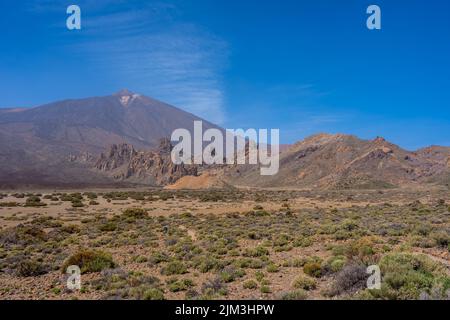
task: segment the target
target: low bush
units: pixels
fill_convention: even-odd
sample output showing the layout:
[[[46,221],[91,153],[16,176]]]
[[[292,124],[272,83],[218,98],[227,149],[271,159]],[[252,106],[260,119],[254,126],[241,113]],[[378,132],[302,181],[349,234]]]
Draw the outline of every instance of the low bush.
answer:
[[[214,278],[214,279],[206,281],[202,286],[202,294],[204,294],[200,297],[204,300],[212,299],[218,296],[222,296],[227,295],[228,292],[226,286],[221,280],[220,278]]]
[[[164,300],[164,294],[161,289],[155,288],[152,288],[145,290],[142,297],[143,300]]]
[[[383,277],[381,290],[371,291],[375,298],[392,299],[418,299],[424,293],[430,293],[434,287],[442,287],[445,291],[445,283],[448,283],[450,288],[450,279],[445,272],[443,266],[433,261],[424,255],[416,255],[405,253],[393,253],[383,257],[380,262],[380,267]]]
[[[1,204],[0,202],[0,207],[16,207],[20,206],[20,204],[16,202],[2,202]]]
[[[316,282],[317,281],[312,278],[304,276],[299,276],[293,281],[292,286],[297,289],[309,290],[313,290],[315,289],[317,284]]]
[[[26,260],[19,263],[16,270],[16,275],[20,277],[34,277],[42,275],[48,273],[50,269],[49,266],[45,265],[42,263],[35,260]]]
[[[183,262],[175,260],[170,262],[161,269],[161,274],[166,275],[179,275],[187,273],[187,269],[186,265]]]
[[[41,202],[41,201],[40,197],[36,196],[31,196],[27,198],[25,203],[25,207],[40,207],[45,206],[48,204]]]
[[[450,236],[448,233],[448,232],[441,231],[439,232],[434,232],[429,236],[435,241],[436,245],[436,246],[446,248],[450,243]]]
[[[123,216],[125,217],[138,219],[142,219],[148,216],[147,211],[141,208],[129,208],[125,210],[124,209]]]
[[[171,279],[166,283],[168,283],[168,287],[169,291],[174,292],[185,291],[194,286],[194,282],[192,280],[188,279],[176,280],[178,279]]]
[[[337,274],[329,292],[330,295],[332,296],[344,294],[353,294],[360,290],[365,288],[367,280],[369,276],[366,272],[366,267],[363,265],[355,264],[351,264],[346,266]]]
[[[102,251],[98,251],[86,249],[82,249],[77,252],[68,258],[64,263],[62,267],[62,272],[65,273],[68,267],[72,265],[77,265],[80,269],[82,274],[87,273],[98,272],[108,268],[114,268],[115,264],[110,254],[106,253]]]
[[[270,287],[266,285],[262,285],[260,289],[260,292],[264,294],[268,294],[272,292],[271,288]]]
[[[267,272],[271,273],[275,273],[279,272],[279,268],[276,264],[272,263],[269,263],[266,268],[267,270]]]
[[[318,278],[322,276],[322,271],[321,264],[318,262],[307,262],[303,267],[303,269],[304,273],[310,276]]]
[[[308,296],[307,292],[301,289],[299,289],[297,290],[285,293],[281,295],[281,300],[306,300]]]
[[[101,225],[99,228],[100,231],[107,232],[111,232],[117,230],[117,224],[111,221]]]
[[[253,280],[248,280],[243,283],[243,288],[246,289],[256,289],[258,286],[257,282]]]

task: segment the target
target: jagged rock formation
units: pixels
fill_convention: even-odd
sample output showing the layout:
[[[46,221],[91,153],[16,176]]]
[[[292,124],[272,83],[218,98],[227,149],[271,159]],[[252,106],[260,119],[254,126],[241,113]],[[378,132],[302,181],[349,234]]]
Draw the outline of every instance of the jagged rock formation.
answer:
[[[197,167],[188,165],[175,165],[171,160],[171,154],[172,147],[169,139],[162,139],[158,148],[153,151],[136,151],[132,145],[127,144],[113,145],[107,153],[102,153],[100,157],[95,164],[96,169],[103,172],[117,180],[126,181],[155,186],[161,186],[173,183],[182,177],[187,176],[197,176]]]

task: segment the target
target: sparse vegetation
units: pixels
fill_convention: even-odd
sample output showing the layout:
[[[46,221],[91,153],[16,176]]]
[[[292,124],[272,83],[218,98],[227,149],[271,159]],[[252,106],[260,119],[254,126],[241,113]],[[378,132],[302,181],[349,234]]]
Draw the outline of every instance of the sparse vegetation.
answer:
[[[310,191],[263,191],[217,190],[208,195],[201,191],[149,191],[84,192],[40,194],[28,193],[5,196],[3,204],[14,198],[14,205],[1,205],[3,224],[0,228],[0,280],[13,295],[12,283],[23,277],[38,277],[50,282],[70,265],[78,265],[83,273],[93,273],[83,283],[83,288],[78,294],[83,298],[128,299],[223,299],[249,298],[301,300],[310,298],[365,299],[444,299],[450,287],[448,267],[450,222],[446,202],[442,205],[442,195],[429,202],[411,200],[404,203],[390,201],[391,194],[374,192],[351,194],[351,201],[360,205],[338,206],[349,198],[348,194],[325,190],[320,196]],[[383,274],[381,290],[366,290],[367,265],[378,264]],[[52,298],[74,297],[58,284],[54,284],[43,293]],[[230,211],[215,213],[214,209],[229,206]],[[73,203],[84,206],[72,208]]]

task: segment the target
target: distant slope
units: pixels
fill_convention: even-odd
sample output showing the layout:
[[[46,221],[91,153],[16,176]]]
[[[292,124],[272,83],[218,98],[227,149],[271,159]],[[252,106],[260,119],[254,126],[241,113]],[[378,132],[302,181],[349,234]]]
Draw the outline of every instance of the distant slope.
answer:
[[[294,145],[280,156],[280,170],[278,175],[272,176],[261,176],[257,167],[241,166],[228,171],[228,175],[233,184],[249,186],[274,187],[284,187],[288,186],[303,187],[336,188],[382,188],[437,181],[437,177],[447,174],[450,169],[450,148],[442,147],[434,147],[430,153],[426,149],[415,152],[409,152],[380,138],[370,141],[362,140],[350,135],[340,135],[319,134],[308,138]]]

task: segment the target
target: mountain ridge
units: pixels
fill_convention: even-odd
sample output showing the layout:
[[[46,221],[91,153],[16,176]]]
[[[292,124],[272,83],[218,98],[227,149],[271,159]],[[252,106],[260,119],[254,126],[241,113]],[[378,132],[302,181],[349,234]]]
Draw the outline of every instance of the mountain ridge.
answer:
[[[433,183],[448,186],[450,182],[450,147],[431,146],[412,151],[408,151],[380,137],[370,140],[363,140],[354,135],[321,133],[310,136],[289,146],[283,145],[280,157],[280,171],[276,176],[261,177],[259,166],[242,165],[224,166],[176,166],[171,163],[170,152],[171,144],[167,139],[176,128],[186,128],[192,133],[194,121],[202,121],[204,129],[214,128],[223,129],[192,114],[160,101],[124,89],[109,96],[62,100],[29,109],[13,109],[0,110],[0,160],[3,165],[0,169],[0,186],[33,185],[115,185],[120,184],[161,186],[169,186],[185,176],[203,177],[199,179],[184,179],[186,183],[179,182],[176,186],[195,186],[196,180],[204,186],[237,185],[263,187],[352,188],[382,188]]]

